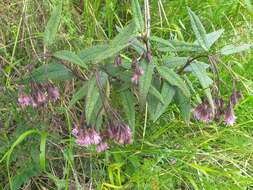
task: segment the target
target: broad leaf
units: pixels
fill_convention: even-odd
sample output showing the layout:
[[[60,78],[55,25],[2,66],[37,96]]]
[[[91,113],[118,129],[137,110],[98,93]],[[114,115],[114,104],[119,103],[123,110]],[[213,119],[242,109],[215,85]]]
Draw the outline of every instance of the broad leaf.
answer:
[[[73,96],[70,102],[69,103],[69,108],[70,108],[75,105],[78,101],[85,97],[87,93],[88,84],[89,83],[85,82],[82,87],[77,90]]]
[[[70,51],[66,50],[61,50],[63,51],[56,51],[58,52],[54,53],[54,56],[60,59],[62,59],[68,61],[72,63],[80,66],[86,69],[87,69],[87,65],[84,63],[83,62],[79,56],[78,56],[74,53]]]
[[[165,59],[165,62],[166,66],[172,69],[173,69],[184,66],[189,59],[189,57],[169,57]]]
[[[205,29],[200,20],[198,16],[189,8],[188,9],[188,13],[190,17],[191,23],[192,28],[198,41],[200,46],[205,50],[207,51],[208,49],[207,45],[208,45],[206,38],[206,33]]]
[[[148,63],[145,61],[144,60],[141,64],[142,69],[143,67],[144,73],[140,78],[139,83],[139,89],[140,101],[142,105],[144,105],[148,94],[152,79],[154,67],[154,65],[152,61],[149,63]]]
[[[132,0],[132,5],[133,17],[138,30],[141,32],[144,30],[144,22],[140,6],[139,1],[140,0]]]
[[[246,50],[250,49],[252,46],[251,44],[244,44],[237,46],[230,44],[232,45],[228,45],[224,47],[220,50],[220,54],[223,55],[228,55],[236,53],[239,53]]]
[[[180,112],[183,118],[187,125],[189,125],[191,114],[191,108],[190,99],[189,97],[185,97],[181,92],[179,89],[176,89],[175,99],[176,103],[180,110]]]
[[[181,77],[171,69],[167,68],[169,67],[163,66],[159,66],[161,67],[157,67],[157,69],[161,77],[163,78],[172,85],[178,87],[184,95],[184,96],[189,97],[190,97],[190,93],[188,88],[187,85],[186,85]]]
[[[151,85],[149,91],[149,93],[155,97],[163,104],[165,103],[165,102],[162,95],[161,94],[153,85]]]
[[[73,78],[73,74],[71,73],[69,69],[67,69],[64,65],[55,63],[50,63],[41,66],[35,70],[27,77],[21,81],[19,82],[24,83],[26,83],[32,80],[34,80],[37,82],[42,82],[50,80],[58,81],[62,81],[71,79]]]
[[[162,103],[158,103],[156,109],[154,116],[152,118],[153,122],[154,122],[164,113],[171,102],[175,93],[175,91],[173,87],[169,84],[166,82],[164,82],[162,87],[161,94],[162,98],[163,96],[164,104]]]
[[[206,37],[206,43],[207,43],[206,45],[209,50],[210,48],[221,36],[224,31],[224,29],[222,29],[206,34],[205,39]]]
[[[135,125],[135,103],[133,94],[128,90],[126,90],[121,92],[120,92],[122,107],[123,105],[123,109],[127,117],[128,123],[132,130],[134,131]]]
[[[192,71],[193,69],[193,74],[199,79],[200,83],[203,88],[208,100],[210,105],[211,105],[212,109],[214,110],[214,105],[212,96],[210,88],[209,88],[212,83],[212,80],[209,78],[205,68],[200,64],[197,63],[199,62],[193,62],[191,65]]]
[[[58,28],[60,23],[61,17],[62,7],[61,2],[59,5],[55,7],[46,26],[44,34],[44,42],[46,46],[49,46],[53,44],[54,43]]]

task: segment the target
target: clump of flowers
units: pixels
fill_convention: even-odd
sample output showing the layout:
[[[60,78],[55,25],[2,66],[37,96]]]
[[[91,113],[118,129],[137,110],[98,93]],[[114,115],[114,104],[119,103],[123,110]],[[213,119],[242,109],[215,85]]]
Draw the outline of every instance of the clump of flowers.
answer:
[[[32,82],[31,85],[31,92],[28,94],[27,94],[22,91],[19,94],[18,101],[19,105],[23,108],[29,106],[31,106],[35,108],[46,104],[46,103],[50,101],[54,102],[59,99],[60,95],[59,89],[57,87],[50,83],[46,83],[46,84]]]
[[[206,99],[194,109],[193,114],[195,118],[196,119],[204,122],[207,123],[211,121],[213,117],[212,109],[207,100]]]
[[[132,83],[136,84],[136,86],[139,82],[140,77],[144,74],[144,70],[139,66],[139,63],[137,59],[135,57],[132,61],[132,66],[131,66],[134,71],[134,73],[131,79]]]

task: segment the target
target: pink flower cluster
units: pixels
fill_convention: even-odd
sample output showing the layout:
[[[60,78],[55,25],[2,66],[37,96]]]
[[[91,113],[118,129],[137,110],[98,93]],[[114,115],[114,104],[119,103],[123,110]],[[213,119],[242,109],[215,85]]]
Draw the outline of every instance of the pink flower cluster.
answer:
[[[231,94],[230,99],[228,105],[226,109],[224,109],[224,103],[223,99],[219,98],[217,98],[214,100],[215,108],[214,113],[213,113],[210,105],[206,99],[193,110],[193,114],[195,118],[196,119],[206,123],[211,121],[214,119],[217,121],[219,121],[222,115],[223,116],[224,114],[224,124],[228,126],[233,126],[236,120],[236,116],[235,115],[233,106],[235,106],[239,101],[239,100],[243,98],[243,96],[241,92],[239,91],[233,91],[232,96]]]
[[[136,86],[139,82],[140,77],[144,74],[144,70],[140,67],[137,59],[133,59],[132,63],[132,67],[134,71],[134,73],[131,79],[132,83],[136,84]]]
[[[45,85],[37,83],[31,83],[31,93],[29,94],[22,92],[19,94],[18,101],[19,105],[23,108],[28,106],[30,105],[33,107],[37,107],[43,105],[49,101],[51,101],[55,102],[59,97],[60,96],[59,89],[52,84],[47,83]]]

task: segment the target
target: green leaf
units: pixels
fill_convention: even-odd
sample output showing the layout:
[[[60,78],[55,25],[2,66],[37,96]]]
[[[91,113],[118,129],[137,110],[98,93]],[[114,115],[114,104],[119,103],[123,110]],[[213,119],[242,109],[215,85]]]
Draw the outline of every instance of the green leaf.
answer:
[[[176,93],[174,97],[177,105],[179,107],[180,111],[181,114],[183,118],[187,125],[189,125],[191,114],[191,108],[190,99],[189,97],[185,97],[178,88],[177,90],[176,88]]]
[[[151,85],[149,91],[149,93],[155,97],[163,104],[165,103],[165,102],[162,95],[160,93],[153,85]]]
[[[157,67],[157,69],[161,77],[163,78],[172,85],[178,87],[186,97],[190,97],[190,92],[187,86],[184,82],[182,78],[171,69],[167,68],[169,67],[163,66],[159,66],[161,67]]]
[[[220,54],[223,55],[228,55],[236,53],[239,53],[246,50],[250,49],[253,46],[250,44],[244,44],[237,46],[236,46],[232,44],[230,45],[228,45],[224,47],[220,50]]]
[[[41,170],[46,171],[46,146],[47,132],[41,132],[41,136],[40,151],[40,156],[39,154],[40,160],[40,164]]]
[[[53,44],[54,43],[58,28],[60,24],[62,8],[61,2],[59,5],[55,7],[50,17],[45,29],[44,36],[44,42],[46,46],[49,46]]]
[[[209,50],[210,48],[221,36],[224,31],[224,29],[222,29],[206,34],[205,39],[206,37],[206,43],[207,43],[206,45]]]
[[[93,112],[96,107],[98,103],[99,97],[99,91],[96,82],[96,78],[94,77],[89,81],[88,85],[88,89],[86,97],[86,103],[85,110],[86,120],[88,124],[90,124]]]
[[[205,29],[200,20],[198,16],[189,8],[188,7],[188,12],[190,17],[191,23],[192,28],[198,41],[200,46],[206,51],[208,50],[208,45],[206,37],[206,33]]]
[[[87,65],[84,63],[83,62],[81,58],[74,53],[70,51],[66,50],[61,50],[63,51],[56,51],[58,52],[54,53],[54,56],[58,58],[72,63],[80,66],[86,69],[87,69]]]
[[[180,67],[181,67],[186,64],[186,63],[189,59],[189,57],[170,57],[165,59],[165,63],[168,68],[174,69]]]
[[[32,72],[29,76],[19,82],[24,83],[26,83],[32,81],[30,80],[34,80],[37,82],[42,82],[50,80],[58,81],[62,81],[72,79],[73,77],[73,75],[70,70],[65,67],[64,65],[55,63],[50,63],[41,66]]]
[[[128,90],[126,90],[121,92],[120,93],[122,106],[123,106],[124,113],[126,114],[129,125],[134,132],[135,124],[135,103],[133,94]]]
[[[83,50],[79,53],[79,57],[81,58],[83,63],[85,64],[89,62],[96,63],[113,56],[114,55],[120,52],[121,50],[130,45],[135,38],[136,33],[135,35],[136,27],[135,25],[132,21],[131,23],[121,30],[120,32],[109,44],[99,45]]]
[[[164,82],[161,90],[161,96],[163,97],[164,103],[165,104],[161,103],[158,103],[156,109],[154,116],[152,118],[153,122],[154,122],[164,113],[171,102],[173,98],[174,94],[175,96],[175,91],[173,87],[169,84],[166,82]]]
[[[69,103],[69,108],[73,107],[79,100],[86,96],[87,92],[88,84],[89,83],[85,82],[82,87],[77,90],[79,91],[76,91],[71,100]]]
[[[144,31],[144,22],[143,18],[139,2],[139,0],[132,0],[132,5],[133,17],[138,30],[141,32]]]
[[[139,83],[139,92],[141,105],[144,105],[146,100],[149,89],[151,85],[154,68],[154,66],[153,62],[148,63],[145,61],[144,60],[141,64],[142,69],[143,67],[144,73],[140,78]]]
[[[205,68],[204,69],[203,65],[197,63],[199,62],[193,62],[191,65],[192,70],[194,75],[199,79],[200,83],[203,88],[206,95],[209,103],[213,110],[214,110],[214,104],[210,88],[208,87],[212,84],[212,80],[209,78]]]

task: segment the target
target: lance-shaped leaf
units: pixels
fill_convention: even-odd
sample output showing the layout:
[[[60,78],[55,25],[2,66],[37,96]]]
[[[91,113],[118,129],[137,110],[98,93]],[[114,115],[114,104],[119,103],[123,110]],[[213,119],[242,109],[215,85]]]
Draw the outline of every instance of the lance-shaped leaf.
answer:
[[[88,124],[90,124],[93,112],[94,112],[94,110],[97,106],[99,98],[99,90],[96,83],[96,78],[94,77],[89,81],[88,85],[88,89],[86,97],[86,103],[85,110],[86,120]]]
[[[220,50],[220,54],[223,55],[228,55],[236,53],[239,53],[246,50],[250,49],[252,46],[252,44],[244,44],[237,46],[236,46],[232,44],[230,45],[228,45],[224,47]]]
[[[83,62],[79,56],[72,52],[67,50],[64,50],[60,51],[56,51],[58,52],[54,53],[54,56],[58,58],[72,63],[80,66],[86,69],[87,69],[87,65],[84,63]]]
[[[161,94],[153,85],[151,85],[149,91],[149,93],[155,97],[163,104],[165,103],[165,102],[162,95]]]
[[[58,81],[62,81],[71,79],[73,78],[73,74],[71,73],[69,69],[68,69],[63,65],[55,63],[50,63],[41,66],[32,72],[29,76],[19,82],[24,83],[26,83],[32,80],[34,80],[37,82],[42,82],[50,80]]]
[[[135,35],[136,28],[135,23],[131,22],[131,23],[121,30],[120,32],[110,43],[102,45],[99,45],[83,50],[79,53],[79,57],[82,59],[83,63],[87,63],[90,62],[94,63],[99,62],[110,57],[111,57],[119,52],[126,47],[130,45],[135,38],[136,34]]]
[[[171,68],[172,69],[173,69],[184,66],[189,59],[191,57],[169,57],[164,59],[166,60],[164,61],[167,67]]]
[[[206,37],[206,33],[205,29],[200,20],[198,16],[189,8],[188,7],[188,12],[190,17],[191,23],[192,28],[198,41],[200,46],[206,51],[208,50],[208,45]]]
[[[59,5],[55,7],[46,26],[44,34],[44,42],[46,46],[49,46],[53,44],[54,43],[58,28],[60,24],[62,8],[61,2]]]
[[[140,0],[132,0],[132,5],[133,17],[138,30],[141,32],[144,30],[144,22],[140,6],[139,1]]]
[[[160,76],[172,85],[178,87],[184,95],[184,96],[189,97],[190,97],[190,92],[187,86],[184,82],[182,78],[176,73],[171,69],[167,68],[169,67],[163,66],[159,66],[161,67],[157,67],[158,73],[159,71]]]
[[[181,92],[180,89],[177,88],[176,91],[174,98],[182,116],[187,125],[189,125],[191,114],[191,108],[190,99],[189,97],[185,97]]]
[[[206,34],[205,39],[206,37],[206,41],[207,45],[206,43],[208,49],[210,49],[210,48],[221,36],[224,31],[224,29],[222,29]],[[196,40],[195,44],[199,43],[197,41]]]
[[[121,101],[123,108],[125,115],[126,113],[128,123],[132,130],[134,131],[135,125],[135,103],[133,94],[128,90],[125,90],[120,92]]]
[[[212,83],[212,81],[209,77],[206,71],[206,70],[202,64],[198,64],[198,62],[194,62],[191,64],[191,68],[193,72],[193,73],[198,79],[200,82],[201,86],[202,86],[207,97],[209,103],[213,110],[214,110],[214,105],[212,96],[210,88],[209,88]]]
[[[139,92],[141,105],[144,105],[146,100],[149,89],[151,85],[154,68],[154,66],[153,62],[148,63],[145,61],[144,61],[140,64],[143,70],[144,70],[144,74],[140,77],[139,84]]]
[[[161,90],[161,94],[164,100],[164,103],[158,103],[156,109],[155,113],[152,117],[153,122],[154,122],[164,113],[171,102],[173,98],[173,97],[175,94],[175,90],[171,85],[166,82],[164,82]]]

